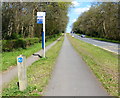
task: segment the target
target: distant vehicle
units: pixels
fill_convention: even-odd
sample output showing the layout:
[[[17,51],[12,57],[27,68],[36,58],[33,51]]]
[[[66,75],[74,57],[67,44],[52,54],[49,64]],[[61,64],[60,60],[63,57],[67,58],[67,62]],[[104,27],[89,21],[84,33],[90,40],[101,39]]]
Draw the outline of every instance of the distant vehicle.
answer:
[[[85,35],[81,35],[82,38],[85,38]]]

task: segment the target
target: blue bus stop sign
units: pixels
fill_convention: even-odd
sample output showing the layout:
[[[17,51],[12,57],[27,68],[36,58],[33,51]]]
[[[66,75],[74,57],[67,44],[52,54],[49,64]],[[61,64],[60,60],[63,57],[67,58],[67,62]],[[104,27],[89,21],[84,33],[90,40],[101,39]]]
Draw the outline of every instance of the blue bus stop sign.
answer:
[[[21,56],[19,59],[18,57],[18,62],[21,63],[23,62],[23,58]]]
[[[43,19],[37,19],[37,23],[39,24],[43,24]]]
[[[38,12],[37,21],[38,24],[43,24],[43,17],[40,13],[40,16]]]

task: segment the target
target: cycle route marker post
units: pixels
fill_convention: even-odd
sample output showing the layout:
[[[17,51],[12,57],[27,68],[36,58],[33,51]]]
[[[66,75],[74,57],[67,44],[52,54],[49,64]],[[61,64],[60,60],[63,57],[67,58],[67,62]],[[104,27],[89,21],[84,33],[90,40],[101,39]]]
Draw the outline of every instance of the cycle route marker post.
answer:
[[[39,24],[43,24],[43,28],[42,37],[42,46],[43,52],[43,56],[45,59],[45,20],[46,12],[37,12],[37,23]]]
[[[18,87],[19,85],[19,90],[22,91],[24,91],[27,87],[27,80],[26,67],[26,57],[23,55],[21,55],[17,57],[17,62],[18,72],[18,76],[19,84]]]

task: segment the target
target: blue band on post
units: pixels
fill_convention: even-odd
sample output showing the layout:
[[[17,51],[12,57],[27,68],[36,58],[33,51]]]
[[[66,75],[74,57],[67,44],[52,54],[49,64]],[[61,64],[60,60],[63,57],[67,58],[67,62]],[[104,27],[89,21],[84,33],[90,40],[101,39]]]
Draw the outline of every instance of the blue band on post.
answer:
[[[42,49],[44,49],[44,32],[42,32]]]

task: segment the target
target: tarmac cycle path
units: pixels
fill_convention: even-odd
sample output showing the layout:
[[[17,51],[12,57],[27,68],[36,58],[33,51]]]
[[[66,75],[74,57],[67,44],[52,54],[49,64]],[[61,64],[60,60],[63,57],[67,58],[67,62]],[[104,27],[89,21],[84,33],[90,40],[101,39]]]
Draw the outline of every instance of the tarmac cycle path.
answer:
[[[78,54],[74,49],[70,43],[66,36],[65,37],[64,41],[59,55],[57,59],[55,67],[53,71],[52,76],[49,82],[47,87],[46,87],[44,95],[47,96],[108,96],[107,92],[106,91],[102,86],[101,84],[97,79],[90,69]]]

